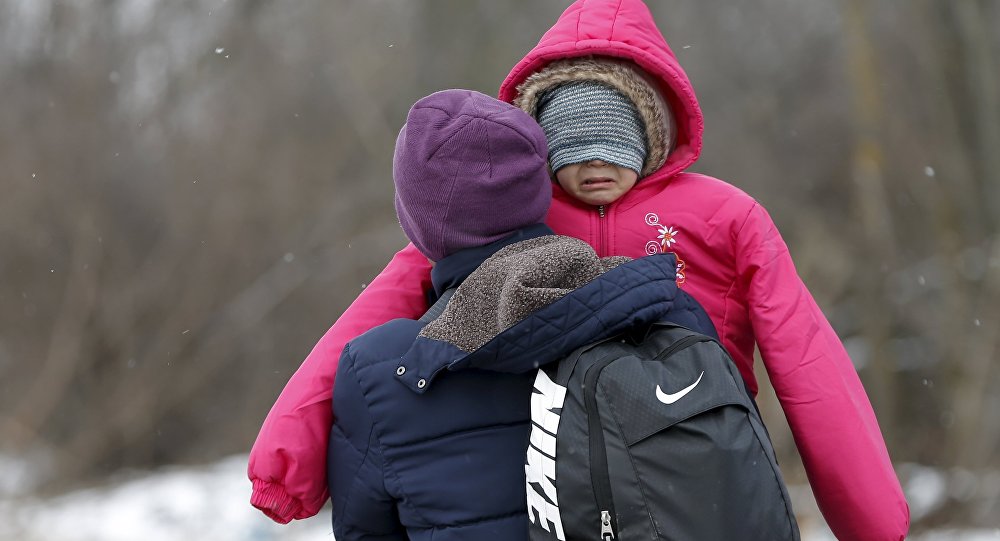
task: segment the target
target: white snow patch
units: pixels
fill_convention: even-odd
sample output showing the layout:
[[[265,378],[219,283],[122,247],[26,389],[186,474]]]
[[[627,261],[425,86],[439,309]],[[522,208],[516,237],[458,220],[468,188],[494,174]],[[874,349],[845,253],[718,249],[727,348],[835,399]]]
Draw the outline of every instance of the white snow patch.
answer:
[[[911,521],[916,521],[940,507],[946,501],[948,484],[946,476],[939,470],[914,464],[904,464],[899,467],[900,473],[907,477],[907,481],[904,487],[907,501],[910,507]]]
[[[80,490],[49,499],[19,498],[10,492],[0,491],[0,541],[185,541],[200,540],[225,541],[333,541],[328,506],[315,517],[285,525],[276,524],[249,505],[250,484],[246,477],[247,455],[235,455],[208,466],[166,468],[103,487]],[[947,472],[914,464],[900,464],[899,468],[903,478],[914,521],[937,506],[951,491]],[[836,541],[820,515],[809,486],[788,486],[799,521],[802,541]],[[910,541],[1000,541],[1000,529],[944,528],[909,536]],[[24,470],[25,462],[0,455],[0,480]]]
[[[35,488],[39,479],[40,461],[32,462],[26,459],[20,459],[12,456],[0,454],[0,502],[7,497],[13,497],[22,495]]]
[[[284,525],[275,523],[249,505],[250,484],[246,476],[247,456],[238,454],[207,467],[191,468],[169,468],[110,487],[80,490],[48,500],[30,499],[26,500],[0,499],[0,540],[37,541],[170,541],[210,540],[220,541],[274,541],[333,540],[329,511],[324,509],[317,517]]]

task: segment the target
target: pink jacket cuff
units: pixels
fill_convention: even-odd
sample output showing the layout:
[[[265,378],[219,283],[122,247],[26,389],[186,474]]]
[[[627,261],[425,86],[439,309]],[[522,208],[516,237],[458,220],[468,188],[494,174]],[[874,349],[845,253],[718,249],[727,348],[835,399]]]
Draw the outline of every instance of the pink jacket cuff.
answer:
[[[286,524],[299,516],[303,506],[299,501],[289,495],[281,485],[261,480],[256,478],[252,483],[252,491],[250,503],[276,522]]]

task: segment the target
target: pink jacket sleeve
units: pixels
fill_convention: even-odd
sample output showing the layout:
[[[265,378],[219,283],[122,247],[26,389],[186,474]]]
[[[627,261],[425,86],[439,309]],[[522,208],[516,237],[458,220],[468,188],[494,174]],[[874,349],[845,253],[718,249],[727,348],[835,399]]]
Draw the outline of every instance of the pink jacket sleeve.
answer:
[[[891,462],[874,413],[858,375],[840,340],[796,272],[788,250],[767,212],[755,203],[736,239],[738,265],[756,340],[770,380],[787,419],[819,507],[833,533],[842,541],[897,541],[905,538],[909,525],[909,510]]]
[[[265,419],[249,457],[248,476],[252,483],[251,504],[279,523],[287,523],[294,519],[304,519],[317,514],[328,498],[326,474],[327,448],[333,413],[331,404],[333,385],[341,353],[347,342],[370,329],[392,319],[420,317],[427,308],[425,291],[430,288],[430,262],[412,245],[401,250],[324,335],[288,382]]]

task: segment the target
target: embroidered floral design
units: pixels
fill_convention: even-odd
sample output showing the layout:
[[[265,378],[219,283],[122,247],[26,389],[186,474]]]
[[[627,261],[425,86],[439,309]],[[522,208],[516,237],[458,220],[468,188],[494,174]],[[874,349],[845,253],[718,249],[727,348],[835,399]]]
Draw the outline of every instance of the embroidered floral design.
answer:
[[[657,213],[647,213],[645,216],[645,223],[649,226],[656,228],[658,235],[655,240],[651,240],[646,243],[645,249],[646,255],[653,255],[659,253],[670,253],[674,255],[677,261],[676,280],[677,284],[683,284],[686,279],[686,264],[679,256],[676,252],[668,252],[669,248],[678,242],[677,239],[679,232],[674,226],[667,226],[660,223]]]
[[[677,243],[677,236],[680,232],[673,226],[667,226],[660,223],[658,215],[654,213],[647,213],[645,217],[645,223],[650,226],[656,228],[658,233],[657,241],[648,241],[646,248],[647,255],[651,255],[656,253],[665,252],[669,249],[671,245]]]
[[[678,233],[673,226],[669,227],[660,226],[659,229],[660,234],[658,238],[661,239],[661,245],[663,250],[668,249],[672,244],[677,242],[675,237]]]

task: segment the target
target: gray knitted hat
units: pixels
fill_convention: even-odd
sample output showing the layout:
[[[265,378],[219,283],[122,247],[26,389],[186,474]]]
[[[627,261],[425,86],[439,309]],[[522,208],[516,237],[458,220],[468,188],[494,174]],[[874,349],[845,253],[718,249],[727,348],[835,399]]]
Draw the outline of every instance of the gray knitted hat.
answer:
[[[581,81],[558,86],[544,94],[539,100],[537,118],[545,133],[549,149],[549,163],[554,172],[565,166],[597,159],[633,170],[638,174],[642,169],[648,151],[644,124],[635,105],[622,93],[607,85],[591,81]]]
[[[639,178],[645,177],[662,167],[673,145],[674,121],[663,93],[657,90],[657,82],[631,62],[599,56],[587,56],[554,61],[525,79],[517,88],[518,95],[514,99],[513,103],[537,119],[540,102],[547,92],[563,84],[587,81],[601,83],[613,88],[625,95],[637,108],[644,124],[647,144],[645,162]]]

